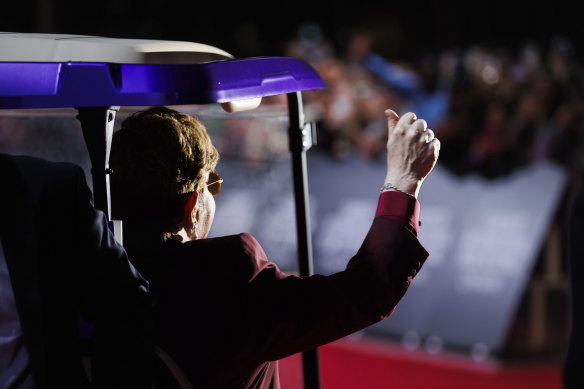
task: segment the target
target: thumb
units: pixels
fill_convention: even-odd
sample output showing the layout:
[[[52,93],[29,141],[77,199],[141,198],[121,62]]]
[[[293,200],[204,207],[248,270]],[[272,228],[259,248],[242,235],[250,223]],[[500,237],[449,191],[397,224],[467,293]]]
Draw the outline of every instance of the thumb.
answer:
[[[388,120],[388,129],[391,131],[396,125],[399,119],[399,118],[398,114],[394,111],[390,109],[386,109],[384,113]]]

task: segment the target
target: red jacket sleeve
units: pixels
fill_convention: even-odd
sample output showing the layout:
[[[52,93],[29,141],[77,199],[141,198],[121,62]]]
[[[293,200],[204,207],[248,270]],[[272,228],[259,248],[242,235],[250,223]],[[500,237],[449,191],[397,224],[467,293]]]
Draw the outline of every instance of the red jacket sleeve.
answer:
[[[268,261],[260,245],[250,234],[241,235],[242,246],[254,268],[247,285],[239,296],[238,312],[243,322],[241,337],[250,342],[249,347],[262,360],[274,360],[322,345],[364,328],[389,316],[407,290],[413,278],[420,269],[428,254],[411,231],[401,221],[382,216],[376,217],[358,253],[352,258],[344,271],[328,276],[316,275],[309,277],[288,276],[280,271],[274,263]]]

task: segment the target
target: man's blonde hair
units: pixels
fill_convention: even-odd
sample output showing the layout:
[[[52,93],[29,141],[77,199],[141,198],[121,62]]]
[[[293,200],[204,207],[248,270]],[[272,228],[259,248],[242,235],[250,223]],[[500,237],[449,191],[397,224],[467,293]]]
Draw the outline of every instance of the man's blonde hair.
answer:
[[[219,156],[203,124],[192,116],[164,107],[153,107],[144,111],[136,112],[123,121],[120,130],[115,132],[112,144],[110,164],[113,170],[112,179],[112,209],[114,217],[133,223],[145,223],[167,237],[180,229],[179,225],[184,215],[184,195],[204,188],[206,176],[216,167]]]

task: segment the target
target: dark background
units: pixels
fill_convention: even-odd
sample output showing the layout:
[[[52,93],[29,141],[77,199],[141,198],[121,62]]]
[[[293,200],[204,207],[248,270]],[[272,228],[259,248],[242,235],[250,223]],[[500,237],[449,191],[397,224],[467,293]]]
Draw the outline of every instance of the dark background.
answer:
[[[559,35],[572,42],[576,55],[580,55],[584,40],[579,2],[571,0],[535,1],[492,0],[488,1],[446,0],[418,1],[381,1],[365,0],[349,2],[288,1],[258,2],[201,1],[125,0],[84,1],[78,0],[33,0],[11,1],[4,0],[0,14],[0,31],[81,34],[128,38],[186,40],[214,45],[229,51],[237,57],[264,55],[285,55],[284,43],[296,35],[300,23],[313,22],[321,26],[326,37],[340,48],[350,28],[365,25],[378,30],[380,37],[378,51],[388,56],[406,58],[420,51],[465,48],[473,44],[514,49],[528,41],[546,47],[553,37]]]

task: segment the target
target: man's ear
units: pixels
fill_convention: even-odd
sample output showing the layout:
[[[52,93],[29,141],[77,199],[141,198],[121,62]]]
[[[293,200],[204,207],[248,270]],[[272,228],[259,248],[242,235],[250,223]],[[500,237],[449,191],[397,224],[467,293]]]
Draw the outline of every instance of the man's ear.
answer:
[[[199,194],[198,190],[191,193],[189,193],[184,205],[184,217],[183,222],[185,229],[189,230],[194,227],[194,222],[195,214],[197,209],[197,205]]]

